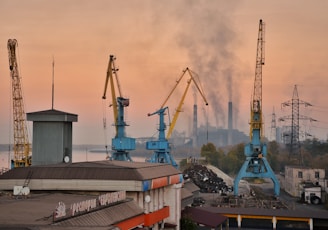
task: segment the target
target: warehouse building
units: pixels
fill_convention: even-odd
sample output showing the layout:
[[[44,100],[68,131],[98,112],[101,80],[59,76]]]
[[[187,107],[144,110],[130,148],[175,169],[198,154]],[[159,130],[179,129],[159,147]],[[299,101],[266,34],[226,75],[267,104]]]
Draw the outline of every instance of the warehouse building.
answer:
[[[181,192],[183,179],[180,171],[168,164],[158,164],[143,162],[109,161],[99,161],[95,162],[63,163],[49,165],[40,165],[13,169],[0,176],[0,190],[9,192],[1,196],[0,227],[36,226],[40,229],[55,229],[80,228],[110,229],[162,229],[169,225],[171,229],[179,229],[179,225],[181,209]],[[29,189],[16,190],[23,192],[13,197],[9,195],[16,187]]]

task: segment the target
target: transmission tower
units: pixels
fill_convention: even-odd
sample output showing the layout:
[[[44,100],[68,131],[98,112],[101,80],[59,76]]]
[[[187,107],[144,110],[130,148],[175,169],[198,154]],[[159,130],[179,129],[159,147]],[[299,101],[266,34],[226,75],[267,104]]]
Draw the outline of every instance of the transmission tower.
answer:
[[[301,152],[300,139],[300,127],[299,122],[300,120],[304,120],[317,121],[311,118],[300,114],[299,110],[300,106],[300,105],[304,105],[305,107],[309,106],[313,106],[310,103],[300,100],[298,95],[297,86],[295,84],[294,88],[292,100],[282,103],[282,107],[286,107],[291,106],[292,110],[292,114],[287,116],[282,117],[278,120],[282,121],[291,120],[291,124],[290,126],[286,126],[284,131],[283,132],[283,141],[287,146],[289,149],[289,159],[291,162],[296,161],[299,165],[303,165],[303,160]]]

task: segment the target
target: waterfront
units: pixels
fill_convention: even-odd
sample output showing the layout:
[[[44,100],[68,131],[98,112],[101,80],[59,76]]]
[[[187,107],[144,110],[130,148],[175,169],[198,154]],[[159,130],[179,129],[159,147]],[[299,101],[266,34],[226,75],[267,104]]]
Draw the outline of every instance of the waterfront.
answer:
[[[75,162],[96,161],[106,160],[107,156],[108,156],[105,149],[100,148],[88,147],[83,147],[77,146],[79,147],[73,147],[72,156],[72,161]],[[10,168],[10,161],[13,157],[13,151],[5,150],[2,149],[0,152],[0,171],[6,170],[6,169]],[[144,162],[146,158],[141,156],[133,156],[131,153],[131,157],[133,161],[138,162]]]

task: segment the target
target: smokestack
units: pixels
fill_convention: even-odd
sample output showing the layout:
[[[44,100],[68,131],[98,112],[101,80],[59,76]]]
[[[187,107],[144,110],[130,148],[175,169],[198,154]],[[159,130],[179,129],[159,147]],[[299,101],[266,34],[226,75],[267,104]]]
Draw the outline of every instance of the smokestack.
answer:
[[[192,136],[193,142],[193,147],[197,147],[197,140],[198,142],[197,138],[198,140],[197,135],[198,137],[197,132],[197,124],[198,126],[197,121],[197,104],[194,104],[193,109],[193,138]]]
[[[233,117],[232,106],[232,102],[230,102],[232,101],[228,102],[228,145],[232,145],[232,128],[233,130],[232,123]]]

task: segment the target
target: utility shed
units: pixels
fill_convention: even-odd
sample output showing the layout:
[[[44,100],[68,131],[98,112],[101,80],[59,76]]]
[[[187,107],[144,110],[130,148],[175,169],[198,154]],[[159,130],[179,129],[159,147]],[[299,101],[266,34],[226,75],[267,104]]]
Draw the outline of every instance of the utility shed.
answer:
[[[77,122],[78,118],[78,115],[52,109],[50,110],[41,111],[37,112],[27,113],[27,121],[33,121],[33,130],[32,153],[32,165],[44,165],[60,163],[64,161],[67,163],[72,161],[72,122]]]

